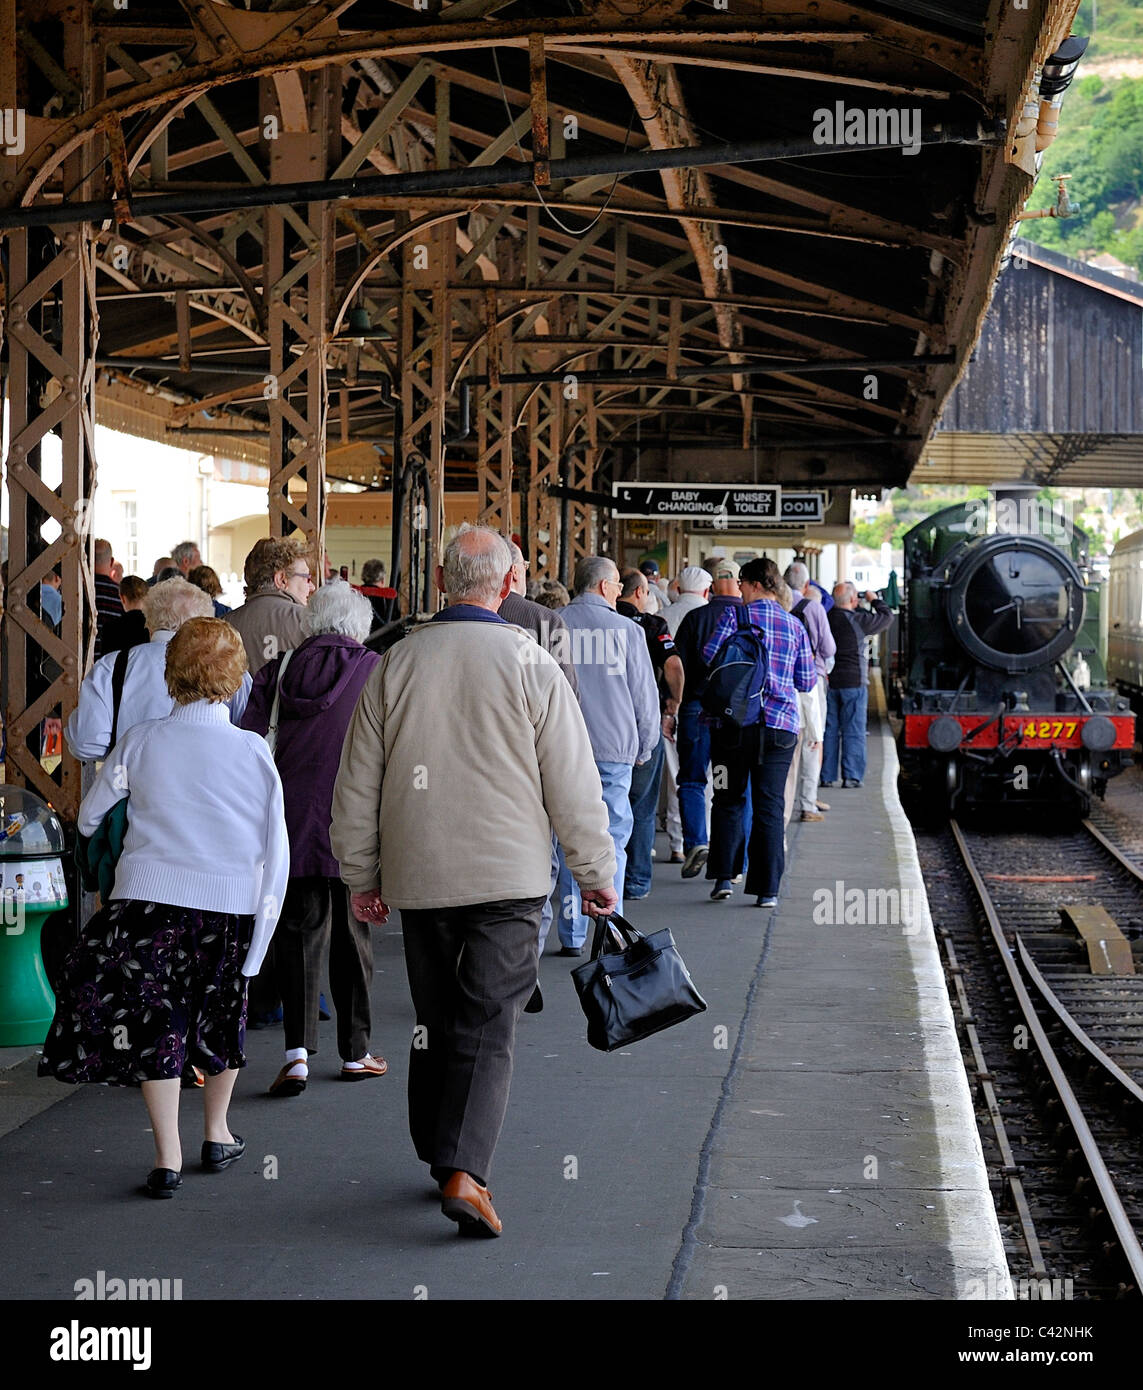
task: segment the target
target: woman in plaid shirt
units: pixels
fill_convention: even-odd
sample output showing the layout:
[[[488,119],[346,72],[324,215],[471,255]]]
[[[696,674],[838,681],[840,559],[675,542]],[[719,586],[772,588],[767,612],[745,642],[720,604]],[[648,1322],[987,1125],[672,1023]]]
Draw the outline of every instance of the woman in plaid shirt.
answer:
[[[716,882],[710,898],[718,902],[733,896],[732,880],[741,874],[745,849],[742,821],[746,790],[749,781],[753,811],[746,893],[755,896],[758,908],[775,906],[784,867],[784,790],[799,731],[798,693],[814,690],[816,670],[805,626],[783,609],[782,595],[789,592],[774,561],[755,558],[741,568],[740,583],[748,622],[762,637],[767,650],[768,674],[763,699],[764,721],[740,731],[724,727],[712,729],[711,756],[715,787],[711,821],[711,841],[706,877]],[[708,665],[737,626],[736,614],[729,610],[716,627],[702,652]]]

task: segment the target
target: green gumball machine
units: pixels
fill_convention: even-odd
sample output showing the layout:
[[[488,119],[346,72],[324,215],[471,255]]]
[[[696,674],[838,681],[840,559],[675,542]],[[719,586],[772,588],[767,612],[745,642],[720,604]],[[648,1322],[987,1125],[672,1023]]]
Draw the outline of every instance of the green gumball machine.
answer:
[[[47,919],[70,907],[62,857],[65,852],[65,834],[55,814],[41,798],[23,788],[0,783],[0,1046],[28,1046],[44,1041],[56,1007],[41,955],[41,933]]]

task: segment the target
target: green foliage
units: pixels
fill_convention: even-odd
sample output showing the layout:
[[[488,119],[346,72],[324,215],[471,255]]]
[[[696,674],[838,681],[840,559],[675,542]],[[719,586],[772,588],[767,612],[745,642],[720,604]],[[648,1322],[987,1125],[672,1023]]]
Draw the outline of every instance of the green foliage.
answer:
[[[1094,0],[1082,0],[1073,28],[1073,33],[1091,36],[1092,41],[1087,54],[1092,58],[1108,58],[1118,56],[1138,56],[1143,53],[1143,10],[1139,9],[1138,0]]]
[[[1029,210],[1048,207],[1057,200],[1053,174],[1070,173],[1069,198],[1080,206],[1080,215],[1065,220],[1042,219],[1022,222],[1021,233],[1031,241],[1074,255],[1089,250],[1106,251],[1143,270],[1143,225],[1136,225],[1138,205],[1143,199],[1143,80],[1123,79],[1106,83],[1096,75],[1078,80],[1064,98],[1058,138],[1047,152],[1040,178],[1028,205]]]

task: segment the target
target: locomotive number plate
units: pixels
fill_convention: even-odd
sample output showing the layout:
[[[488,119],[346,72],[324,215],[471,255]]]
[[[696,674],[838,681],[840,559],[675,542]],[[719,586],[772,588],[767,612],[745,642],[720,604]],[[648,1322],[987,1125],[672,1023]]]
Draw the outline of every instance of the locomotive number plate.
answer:
[[[1032,740],[1043,740],[1052,741],[1073,739],[1079,726],[1077,720],[1032,720],[1024,724],[1020,731],[1025,742]]]

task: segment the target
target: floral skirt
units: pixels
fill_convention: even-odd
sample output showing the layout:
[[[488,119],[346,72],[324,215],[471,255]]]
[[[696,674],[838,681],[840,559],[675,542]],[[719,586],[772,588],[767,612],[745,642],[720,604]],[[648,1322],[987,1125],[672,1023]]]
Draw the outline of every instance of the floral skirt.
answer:
[[[87,1082],[134,1085],[151,1080],[177,1079],[194,1064],[212,1075],[245,1065],[246,979],[240,972],[253,934],[254,916],[239,916],[134,900],[113,900],[93,916],[65,961],[54,1017],[44,1047],[38,1074],[70,1083]]]

